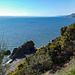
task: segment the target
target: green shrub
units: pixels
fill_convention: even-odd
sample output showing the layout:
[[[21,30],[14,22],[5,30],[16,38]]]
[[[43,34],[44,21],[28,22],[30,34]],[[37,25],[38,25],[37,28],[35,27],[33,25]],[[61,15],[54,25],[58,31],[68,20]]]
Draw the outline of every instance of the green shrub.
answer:
[[[61,28],[60,33],[62,35],[64,35],[65,32],[68,27],[66,26],[65,26]]]
[[[36,52],[36,54],[38,54],[42,52],[47,52],[47,51],[46,47],[40,47]]]
[[[75,23],[72,24],[68,27],[61,28],[61,32],[60,30],[61,34],[61,36],[64,36],[63,40],[64,42],[64,46],[66,47],[70,46],[74,46],[75,38]]]
[[[38,61],[38,63],[33,65],[32,68],[34,70],[38,71],[39,73],[43,73],[51,69],[53,65],[53,63],[51,59],[47,59],[49,60],[46,60],[40,63]]]

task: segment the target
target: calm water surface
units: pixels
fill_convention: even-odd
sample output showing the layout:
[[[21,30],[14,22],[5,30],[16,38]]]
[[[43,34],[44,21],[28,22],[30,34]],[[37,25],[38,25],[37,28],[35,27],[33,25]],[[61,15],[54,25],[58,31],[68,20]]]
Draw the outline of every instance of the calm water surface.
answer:
[[[71,18],[59,17],[0,17],[0,39],[1,41],[3,37],[3,40],[7,43],[8,49],[12,50],[16,47],[18,47],[24,43],[30,40],[33,40],[35,44],[35,47],[39,48],[40,47],[45,45],[51,40],[59,36],[60,36],[60,28],[64,26],[68,26],[72,23],[75,22],[75,18]]]

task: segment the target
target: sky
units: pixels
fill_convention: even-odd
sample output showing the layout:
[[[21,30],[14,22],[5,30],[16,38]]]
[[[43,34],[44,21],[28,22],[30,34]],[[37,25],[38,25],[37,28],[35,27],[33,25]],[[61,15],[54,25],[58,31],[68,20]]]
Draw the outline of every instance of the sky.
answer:
[[[0,0],[0,16],[55,16],[68,15],[74,13],[75,13],[75,0]]]

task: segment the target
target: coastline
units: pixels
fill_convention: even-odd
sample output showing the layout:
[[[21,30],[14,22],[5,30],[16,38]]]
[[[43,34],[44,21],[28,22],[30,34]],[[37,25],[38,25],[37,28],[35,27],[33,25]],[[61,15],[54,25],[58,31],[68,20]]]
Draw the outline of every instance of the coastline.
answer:
[[[6,71],[6,75],[8,75],[9,72],[12,72],[16,70],[18,64],[24,62],[25,60],[24,61],[25,57],[22,58],[17,58],[13,60],[14,59],[10,59],[4,64],[3,63],[3,67],[5,65],[8,65],[8,70]],[[29,52],[31,53],[27,53],[26,56],[27,57],[34,54],[35,52]],[[55,42],[58,38],[57,36],[56,38],[48,42],[50,43]],[[36,52],[37,50],[40,49],[35,47]],[[42,47],[44,47],[48,46],[46,45],[44,46]],[[9,57],[11,56],[10,54]]]
[[[59,70],[66,64],[64,63],[68,63],[71,59],[72,55],[74,57],[75,50],[73,44],[75,43],[70,44],[70,41],[66,39],[69,39],[68,37],[66,38],[67,35],[64,35],[69,33],[75,33],[70,30],[73,29],[74,29],[73,26],[75,27],[75,23],[74,23],[69,26],[70,27],[65,26],[60,29],[60,32],[61,36],[57,37],[51,41],[49,41],[49,43],[45,46],[40,47],[37,51],[35,47],[34,45],[35,45],[33,41],[32,40],[25,43],[19,47],[14,49],[12,54],[11,55],[12,60],[10,60],[6,63],[11,63],[7,65],[9,65],[9,68],[7,72],[6,72],[7,74],[9,70],[11,73],[12,74],[16,73],[14,74],[18,75],[16,74],[19,73],[21,71],[23,71],[25,74],[25,70],[26,70],[30,71],[26,68],[28,67],[34,71],[35,69],[37,74],[37,70],[38,68],[39,72],[44,73],[49,70],[51,71],[52,69],[52,73],[54,73]],[[18,57],[24,55],[26,56],[24,56],[25,60],[24,60]],[[74,37],[74,36],[69,35],[69,36]],[[71,37],[70,40],[72,40]],[[24,63],[19,63],[22,62]],[[63,37],[64,36],[64,39]],[[66,43],[65,41],[66,40]]]

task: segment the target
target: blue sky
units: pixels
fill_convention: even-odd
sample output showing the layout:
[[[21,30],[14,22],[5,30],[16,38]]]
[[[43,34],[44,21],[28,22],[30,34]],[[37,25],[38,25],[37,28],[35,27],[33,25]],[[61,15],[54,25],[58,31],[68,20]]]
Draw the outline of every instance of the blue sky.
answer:
[[[54,16],[67,15],[73,13],[75,13],[75,0],[0,0],[0,16]]]

